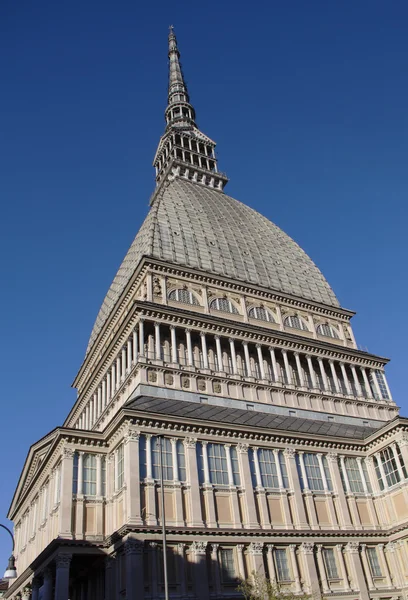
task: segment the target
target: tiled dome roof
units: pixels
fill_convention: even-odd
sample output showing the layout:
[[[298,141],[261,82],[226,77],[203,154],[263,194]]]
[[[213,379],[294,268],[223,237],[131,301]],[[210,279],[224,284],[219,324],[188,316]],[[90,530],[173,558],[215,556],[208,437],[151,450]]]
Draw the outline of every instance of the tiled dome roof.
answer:
[[[143,256],[148,256],[172,263],[254,284],[309,300],[337,307],[339,303],[329,284],[314,263],[298,245],[276,225],[251,208],[217,190],[179,178],[175,179],[162,187],[122,263],[105,298],[94,325],[88,346],[89,350]]]

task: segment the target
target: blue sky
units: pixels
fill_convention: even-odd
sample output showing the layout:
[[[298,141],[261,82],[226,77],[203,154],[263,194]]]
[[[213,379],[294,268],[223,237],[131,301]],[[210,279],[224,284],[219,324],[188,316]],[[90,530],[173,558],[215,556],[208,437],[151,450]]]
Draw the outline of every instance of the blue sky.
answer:
[[[0,176],[1,345],[0,352],[3,417],[1,422],[2,484],[0,519],[3,524],[29,445],[63,421],[76,396],[70,385],[81,363],[95,316],[118,267],[146,213],[155,178],[151,164],[163,128],[167,81],[167,33],[170,23],[176,28],[184,70],[200,128],[218,142],[219,167],[231,178],[226,192],[263,213],[295,239],[321,268],[344,306],[358,312],[352,323],[360,346],[393,360],[386,371],[396,402],[408,413],[403,380],[406,356],[407,239],[406,234],[408,185],[407,34],[408,4],[404,1],[354,1],[231,2],[141,2],[4,0],[0,5]],[[5,533],[0,536],[0,572],[11,549]]]

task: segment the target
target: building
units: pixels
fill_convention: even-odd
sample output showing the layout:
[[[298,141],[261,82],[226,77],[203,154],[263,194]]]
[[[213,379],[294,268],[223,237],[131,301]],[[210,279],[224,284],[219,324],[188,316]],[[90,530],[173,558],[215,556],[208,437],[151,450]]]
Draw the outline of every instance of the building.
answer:
[[[350,323],[353,313],[342,308],[323,275],[296,243],[266,218],[223,193],[228,178],[218,170],[215,143],[198,129],[180,65],[174,30],[169,31],[170,77],[165,131],[154,159],[157,186],[150,200],[150,210],[109,289],[96,320],[85,357],[74,383],[79,395],[62,427],[56,428],[30,448],[8,515],[15,525],[18,578],[12,582],[4,597],[38,600],[155,599],[164,595],[159,463],[159,439],[163,439],[164,501],[167,531],[170,597],[209,600],[236,596],[237,578],[259,571],[284,588],[322,598],[404,599],[408,591],[408,420],[400,417],[383,372],[388,359],[358,350]]]

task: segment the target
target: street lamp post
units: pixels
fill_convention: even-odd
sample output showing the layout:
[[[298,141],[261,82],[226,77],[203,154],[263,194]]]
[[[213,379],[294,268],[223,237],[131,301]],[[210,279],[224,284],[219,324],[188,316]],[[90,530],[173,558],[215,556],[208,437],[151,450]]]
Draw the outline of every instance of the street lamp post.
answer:
[[[0,527],[6,530],[9,534],[12,540],[12,553],[9,559],[7,568],[4,574],[4,579],[13,579],[17,578],[17,573],[15,565],[14,548],[15,544],[14,543],[14,537],[12,533],[9,528],[8,528],[4,525],[0,524]]]

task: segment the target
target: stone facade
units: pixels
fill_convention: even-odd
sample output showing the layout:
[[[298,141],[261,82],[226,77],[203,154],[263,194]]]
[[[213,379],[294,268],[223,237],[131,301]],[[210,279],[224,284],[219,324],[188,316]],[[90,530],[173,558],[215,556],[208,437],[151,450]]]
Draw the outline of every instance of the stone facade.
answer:
[[[251,225],[240,221],[242,205],[222,193],[228,179],[218,172],[213,142],[198,130],[182,75],[173,31],[169,35],[170,83],[165,132],[155,158],[157,186],[148,215],[100,310],[84,361],[75,380],[78,396],[65,422],[31,447],[8,516],[14,521],[18,577],[4,594],[6,598],[41,600],[155,599],[164,596],[162,528],[163,523],[162,492],[168,549],[169,594],[172,598],[205,600],[236,596],[237,581],[259,571],[284,589],[321,598],[405,598],[408,591],[408,420],[400,417],[383,372],[387,359],[358,350],[351,327],[352,312],[341,308],[323,276],[295,243],[254,211],[246,213]],[[212,256],[211,229],[189,224],[189,207],[208,216],[217,203],[216,223],[223,219],[227,248]],[[283,258],[264,264],[254,255],[234,278],[250,252],[244,248],[261,231],[273,237],[265,251],[284,246]],[[160,445],[163,452],[163,491],[159,466]],[[177,211],[179,222],[176,227],[171,211]],[[238,237],[238,224],[243,232],[241,248]]]

